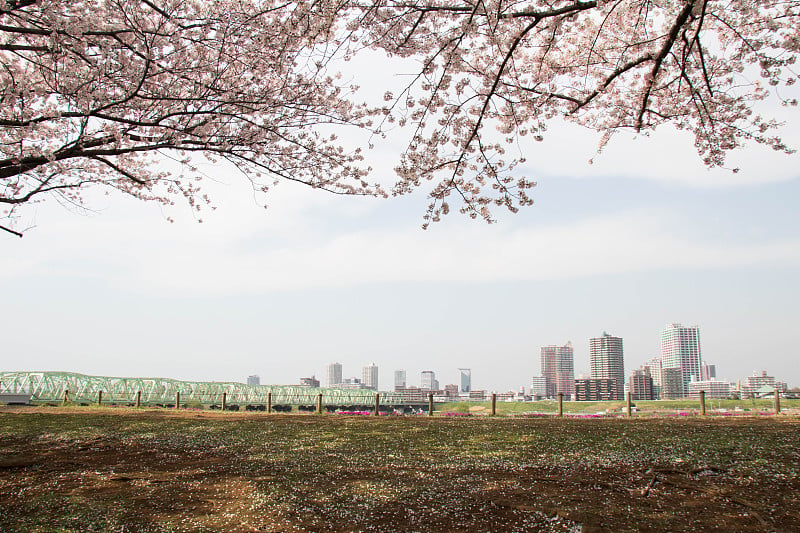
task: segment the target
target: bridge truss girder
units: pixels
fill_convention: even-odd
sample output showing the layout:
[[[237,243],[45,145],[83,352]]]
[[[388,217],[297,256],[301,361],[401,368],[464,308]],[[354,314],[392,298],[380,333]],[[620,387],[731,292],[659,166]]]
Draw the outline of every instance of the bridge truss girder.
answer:
[[[93,376],[67,372],[0,372],[0,392],[31,394],[34,402],[62,402],[67,394],[71,402],[88,403],[97,402],[100,391],[104,403],[132,404],[136,402],[137,393],[141,392],[141,404],[146,405],[174,403],[179,391],[181,403],[198,402],[205,405],[220,404],[224,393],[229,404],[256,405],[266,405],[270,392],[272,405],[316,405],[318,395],[322,394],[323,405],[373,405],[377,393],[381,405],[405,405],[409,403],[400,394],[363,389],[315,388],[299,386],[260,385],[252,386],[234,382],[201,382],[183,381],[166,378],[133,378]]]

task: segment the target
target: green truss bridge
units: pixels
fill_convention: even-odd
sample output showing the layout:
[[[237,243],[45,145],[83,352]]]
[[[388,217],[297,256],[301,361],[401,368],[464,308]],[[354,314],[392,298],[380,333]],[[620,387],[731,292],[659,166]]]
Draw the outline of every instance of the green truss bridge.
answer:
[[[162,378],[134,378],[94,376],[65,372],[0,372],[0,393],[31,394],[31,401],[48,403],[61,402],[67,397],[70,401],[78,403],[95,403],[101,395],[104,403],[135,404],[138,396],[142,405],[173,405],[179,392],[182,405],[186,402],[198,402],[205,405],[221,405],[224,393],[228,404],[249,405],[266,405],[269,399],[273,405],[315,405],[321,393],[323,405],[348,406],[365,406],[374,405],[378,393],[380,405],[395,406],[423,403],[411,401],[396,393],[375,391],[366,389],[315,388],[300,386],[287,386],[265,385],[251,386],[234,382],[196,382]]]

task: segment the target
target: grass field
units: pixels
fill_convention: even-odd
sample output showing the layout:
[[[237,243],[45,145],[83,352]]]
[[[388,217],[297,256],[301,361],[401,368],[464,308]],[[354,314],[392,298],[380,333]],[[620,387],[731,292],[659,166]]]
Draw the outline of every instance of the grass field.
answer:
[[[749,414],[774,411],[773,399],[720,400],[716,399],[706,399],[706,406],[709,413],[723,411],[733,414]],[[698,400],[683,399],[677,400],[634,401],[638,414],[668,414],[699,411],[700,407]],[[534,402],[496,402],[497,415],[518,415],[528,413],[557,413],[558,403],[553,399]],[[626,407],[625,401],[603,401],[599,402],[563,402],[564,412],[568,414],[592,414],[601,412],[622,414]],[[436,410],[443,412],[450,412],[483,414],[489,410],[491,403],[487,402],[455,402],[437,405]],[[800,413],[800,399],[781,399],[781,409]]]
[[[795,416],[743,417],[654,417],[599,419],[476,417],[397,417],[239,414],[147,409],[75,408],[0,408],[0,532],[27,532],[336,532],[723,531],[800,531],[800,418]]]

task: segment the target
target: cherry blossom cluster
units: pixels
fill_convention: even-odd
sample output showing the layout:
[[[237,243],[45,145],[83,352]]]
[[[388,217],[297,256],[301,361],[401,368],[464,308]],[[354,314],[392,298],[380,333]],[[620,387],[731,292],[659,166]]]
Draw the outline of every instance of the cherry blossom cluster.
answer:
[[[524,175],[525,156],[536,157],[523,138],[541,141],[553,120],[566,120],[599,131],[601,148],[621,128],[645,133],[665,123],[694,134],[697,151],[707,166],[723,166],[726,154],[750,141],[791,153],[777,133],[778,121],[755,112],[755,104],[797,82],[795,65],[800,49],[800,0],[335,0],[280,2],[272,0],[0,0],[0,205],[0,218],[13,218],[16,207],[50,196],[81,206],[85,189],[97,186],[113,188],[143,200],[171,204],[183,197],[194,210],[211,201],[202,192],[203,176],[196,167],[198,156],[235,163],[261,195],[279,180],[295,181],[338,194],[388,195],[371,175],[360,146],[345,146],[336,134],[354,129],[380,135],[397,128],[409,135],[399,152],[392,194],[399,195],[423,188],[431,198],[423,226],[455,210],[491,222],[493,208],[504,207],[513,212],[532,203],[533,177]],[[387,91],[380,105],[370,105],[336,74],[333,60],[348,59],[366,50],[377,50],[419,65],[400,90]],[[180,164],[181,172],[167,171],[159,164],[167,156]],[[797,105],[795,98],[782,97],[784,105]]]
[[[726,154],[746,142],[762,143],[780,151],[791,151],[773,131],[779,123],[753,112],[753,103],[798,80],[794,65],[800,50],[800,3],[796,1],[736,0],[382,0],[352,4],[349,24],[341,29],[361,46],[382,49],[391,55],[419,59],[420,69],[402,92],[388,96],[387,106],[400,125],[410,124],[414,132],[397,168],[400,180],[393,192],[402,194],[432,180],[427,221],[435,221],[449,211],[449,200],[456,197],[463,213],[491,220],[491,206],[504,206],[513,211],[532,202],[527,192],[535,184],[530,178],[515,176],[514,166],[525,161],[523,150],[515,147],[525,135],[541,141],[550,121],[564,119],[602,132],[600,149],[616,131],[626,128],[645,133],[666,122],[694,134],[696,147],[706,166],[723,166]],[[796,105],[797,101],[784,98],[784,104]],[[506,155],[513,148],[518,155]]]
[[[337,127],[369,127],[371,111],[347,98],[352,91],[325,70],[328,57],[317,44],[325,40],[331,23],[305,5],[254,0],[212,1],[160,0],[129,1],[3,0],[0,4],[0,200],[0,217],[13,217],[15,207],[54,195],[69,203],[81,206],[85,189],[97,186],[114,188],[142,200],[171,204],[182,197],[196,210],[210,201],[201,190],[203,175],[198,171],[196,155],[231,161],[246,174],[258,194],[266,192],[276,179],[288,179],[340,194],[382,194],[380,188],[366,182],[368,172],[359,149],[342,147],[336,140]],[[180,172],[160,170],[158,163],[168,157],[179,163]]]

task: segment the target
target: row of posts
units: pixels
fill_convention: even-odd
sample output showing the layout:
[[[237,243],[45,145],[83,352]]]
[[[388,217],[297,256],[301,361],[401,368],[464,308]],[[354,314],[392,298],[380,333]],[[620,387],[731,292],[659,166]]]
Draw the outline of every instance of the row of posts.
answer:
[[[707,413],[706,407],[705,391],[699,391],[700,415],[704,417]],[[775,415],[779,414],[781,410],[780,403],[780,398],[779,389],[774,389],[774,401],[773,405]],[[632,398],[631,393],[629,390],[626,394],[626,417],[632,417]],[[563,393],[558,393],[558,417],[563,417]],[[495,396],[493,393],[492,398],[492,415],[495,415]]]
[[[706,416],[706,408],[705,391],[699,391],[700,415]],[[632,404],[631,393],[629,390],[626,394],[626,417],[632,417]],[[780,414],[780,399],[779,390],[775,388],[774,397],[774,410],[775,414]],[[564,393],[558,393],[558,408],[557,417],[564,417],[563,404]],[[434,409],[434,394],[428,394],[428,415],[433,417]],[[316,412],[321,415],[323,411],[323,394],[319,393],[317,396]],[[380,415],[380,395],[375,393],[374,400],[374,416]],[[491,403],[490,416],[496,416],[496,405],[497,395],[493,393],[491,396]],[[267,413],[272,413],[272,393],[267,393],[267,404],[266,409]],[[221,410],[226,410],[227,404],[227,393],[223,392],[222,397]],[[141,407],[141,391],[137,391],[135,407]],[[175,408],[180,408],[180,394],[179,390],[176,394]],[[103,391],[98,391],[97,404],[101,406],[103,397]],[[69,403],[69,391],[65,389],[63,403]]]

